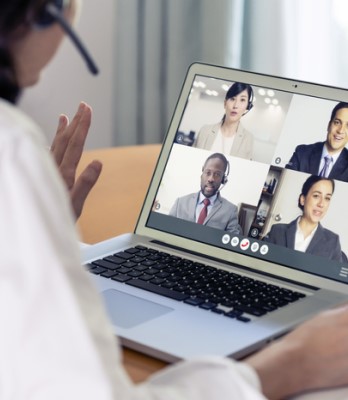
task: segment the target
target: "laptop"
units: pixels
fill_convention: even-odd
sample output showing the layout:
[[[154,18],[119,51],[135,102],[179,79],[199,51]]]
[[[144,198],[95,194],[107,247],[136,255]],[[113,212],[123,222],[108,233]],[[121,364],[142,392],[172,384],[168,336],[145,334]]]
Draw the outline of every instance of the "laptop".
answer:
[[[294,244],[282,242],[280,232],[270,239],[277,224],[285,229],[292,223],[296,227],[305,211],[299,208],[299,202],[308,196],[300,196],[304,182],[317,174],[295,170],[292,166],[293,155],[297,146],[325,141],[331,113],[336,104],[347,99],[347,91],[338,88],[194,62],[189,68],[134,232],[125,234],[82,249],[83,258],[103,299],[115,332],[120,338],[123,345],[169,362],[204,355],[211,355],[242,358],[288,332],[300,323],[319,312],[346,301],[348,292],[348,232],[343,222],[348,220],[347,210],[348,186],[344,180],[335,179],[335,190],[324,212],[312,205],[312,217],[321,223],[310,239],[303,238],[295,251]],[[205,135],[223,136],[219,128],[224,115],[226,121],[231,115],[239,119],[234,137],[224,149],[215,138],[210,144],[202,143]],[[241,116],[225,102],[226,94],[235,83],[242,84],[242,94],[252,88]],[[205,222],[198,224],[198,213],[204,206],[199,195],[203,187],[213,192],[211,208],[207,207]],[[311,242],[317,239],[316,232],[323,229],[334,240],[335,246],[329,241],[312,249]],[[240,98],[240,93],[233,96],[230,103]]]

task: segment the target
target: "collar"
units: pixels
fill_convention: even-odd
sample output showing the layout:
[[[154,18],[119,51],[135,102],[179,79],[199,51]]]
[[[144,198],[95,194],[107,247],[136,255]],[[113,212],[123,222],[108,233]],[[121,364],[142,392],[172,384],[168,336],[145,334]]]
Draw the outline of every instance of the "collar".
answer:
[[[343,149],[338,153],[336,153],[333,155],[329,154],[329,153],[327,149],[326,143],[325,141],[323,148],[321,158],[322,160],[326,155],[331,156],[333,160],[333,165],[336,162],[341,153]]]
[[[211,207],[212,206],[213,206],[218,196],[218,191],[216,194],[210,197],[209,198]],[[206,198],[201,191],[199,193],[198,204],[202,204],[204,199]]]

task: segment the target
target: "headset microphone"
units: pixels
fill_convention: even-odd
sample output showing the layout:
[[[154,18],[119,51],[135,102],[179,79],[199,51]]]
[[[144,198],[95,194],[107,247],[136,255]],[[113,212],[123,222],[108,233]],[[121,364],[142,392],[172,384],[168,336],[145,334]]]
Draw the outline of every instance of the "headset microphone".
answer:
[[[91,73],[95,75],[99,72],[98,68],[96,64],[81,41],[78,36],[70,26],[68,22],[65,19],[59,7],[53,2],[48,2],[45,7],[45,12],[46,16],[50,18],[53,21],[57,22],[62,28],[70,38],[84,59]]]

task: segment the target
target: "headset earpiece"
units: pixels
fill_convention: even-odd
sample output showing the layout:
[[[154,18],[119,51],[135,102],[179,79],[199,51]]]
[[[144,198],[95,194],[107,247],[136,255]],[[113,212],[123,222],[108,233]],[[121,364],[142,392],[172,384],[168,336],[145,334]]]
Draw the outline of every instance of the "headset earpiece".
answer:
[[[35,25],[40,28],[46,28],[56,22],[56,18],[52,14],[49,9],[49,6],[52,5],[60,12],[62,13],[65,7],[69,4],[69,0],[52,0],[45,2],[45,3],[42,9],[39,13],[35,21]]]
[[[221,181],[222,186],[223,185],[227,184],[228,180],[228,176],[230,171],[230,165],[228,159],[227,161],[225,175],[224,173],[223,177]]]
[[[249,111],[253,108],[253,104],[254,98],[253,88],[250,85],[250,95],[248,104],[247,109]]]

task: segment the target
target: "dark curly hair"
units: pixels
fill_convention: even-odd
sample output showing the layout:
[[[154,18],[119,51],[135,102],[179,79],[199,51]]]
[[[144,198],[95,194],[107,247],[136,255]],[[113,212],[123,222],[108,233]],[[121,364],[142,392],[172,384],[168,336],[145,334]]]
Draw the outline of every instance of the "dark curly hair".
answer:
[[[17,37],[26,33],[33,23],[33,22],[47,0],[0,0],[0,97],[14,103],[18,98],[20,94],[20,89],[17,83],[15,70],[9,47],[12,40]]]

